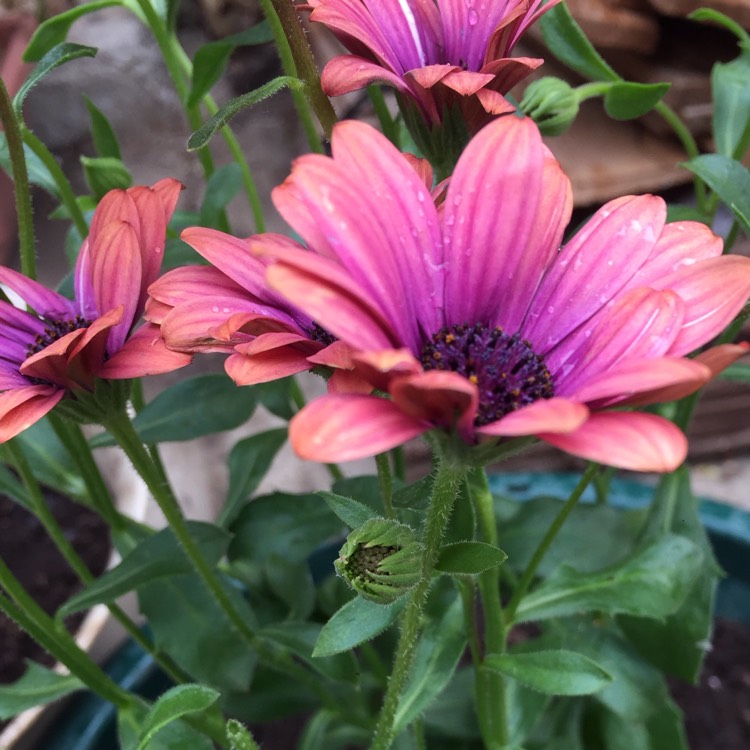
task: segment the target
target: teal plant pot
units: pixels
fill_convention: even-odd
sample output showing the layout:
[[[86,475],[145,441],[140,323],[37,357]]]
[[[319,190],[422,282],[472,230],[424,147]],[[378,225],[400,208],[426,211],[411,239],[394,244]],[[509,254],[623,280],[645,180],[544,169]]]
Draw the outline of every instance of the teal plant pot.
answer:
[[[717,602],[717,614],[750,626],[750,513],[709,500],[702,500],[700,507],[700,516],[707,530],[717,558],[727,575],[720,583]],[[90,694],[74,697],[67,709],[50,731],[37,745],[37,750],[112,750],[117,747],[115,711],[112,706]],[[169,687],[169,681],[153,664],[149,656],[131,642],[124,645],[110,660],[106,666],[107,671],[119,684],[152,700]],[[494,493],[511,495],[522,502],[541,495],[568,497],[581,477],[575,474],[560,473],[546,474],[524,473],[494,474],[489,481]],[[613,506],[631,510],[647,507],[652,495],[652,488],[636,481],[619,478],[611,483],[610,501]],[[317,551],[310,560],[313,577],[320,580],[333,571],[332,562],[337,552],[337,546]],[[582,498],[582,502],[594,502],[594,491],[590,487]]]

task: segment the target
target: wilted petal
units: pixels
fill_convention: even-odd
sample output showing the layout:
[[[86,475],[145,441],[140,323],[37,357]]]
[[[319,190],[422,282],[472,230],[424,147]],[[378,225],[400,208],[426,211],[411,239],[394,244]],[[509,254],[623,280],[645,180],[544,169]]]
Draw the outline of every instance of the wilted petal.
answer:
[[[334,394],[315,399],[294,416],[290,423],[290,441],[300,458],[322,462],[342,462],[375,455],[400,445],[430,429],[430,424],[405,414],[400,408],[391,402],[377,397],[353,394]]]

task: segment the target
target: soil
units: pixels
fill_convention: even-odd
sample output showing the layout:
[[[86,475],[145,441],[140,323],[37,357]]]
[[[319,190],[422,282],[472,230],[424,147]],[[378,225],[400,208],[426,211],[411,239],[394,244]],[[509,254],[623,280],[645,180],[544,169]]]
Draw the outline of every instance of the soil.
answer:
[[[30,594],[50,615],[73,593],[80,588],[80,582],[59,553],[35,516],[7,497],[0,495],[0,555]],[[110,541],[107,527],[95,513],[50,490],[45,490],[45,498],[68,539],[94,575],[103,572],[109,556]],[[0,615],[0,684],[12,683],[24,672],[26,659],[32,659],[49,666],[55,661],[1,612]],[[83,615],[75,615],[65,621],[70,630],[75,630]]]

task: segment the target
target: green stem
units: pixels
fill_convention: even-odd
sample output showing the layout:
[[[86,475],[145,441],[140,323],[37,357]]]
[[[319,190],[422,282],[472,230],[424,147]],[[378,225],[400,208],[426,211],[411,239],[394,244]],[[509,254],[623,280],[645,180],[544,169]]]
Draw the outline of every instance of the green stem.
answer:
[[[43,142],[28,128],[24,128],[23,133],[24,142],[43,163],[55,183],[61,203],[65,208],[82,240],[88,235],[88,225],[76,199],[75,194],[67,177],[54,156]]]
[[[390,519],[395,519],[395,514],[393,504],[393,484],[388,453],[382,453],[376,456],[376,463],[381,492],[382,500],[386,517]]]
[[[305,92],[325,134],[326,138],[330,140],[333,127],[338,119],[330,101],[323,91],[316,63],[297,9],[293,0],[271,0],[275,11],[286,34],[290,51],[294,61],[294,66],[300,77],[305,83]]]
[[[593,82],[578,86],[574,90],[579,103],[584,101],[607,93],[611,87],[611,82]]]
[[[4,83],[0,77],[0,117],[5,133],[11,164],[15,196],[16,212],[18,223],[19,249],[21,261],[21,272],[30,278],[36,278],[35,242],[31,196],[20,125],[14,112],[11,98]]]
[[[274,0],[260,0],[261,5],[273,33],[276,46],[285,74],[291,77],[300,77],[289,37],[293,32],[294,25],[299,24],[296,17],[291,29],[286,29],[277,10],[277,6],[281,5],[283,13],[285,4],[291,6],[291,12],[297,15],[290,0],[284,0],[280,3]],[[318,153],[323,153],[323,147],[311,115],[310,102],[306,95],[308,88],[306,85],[304,92],[292,89],[291,94],[302,126],[311,150]],[[283,14],[288,24],[287,13]]]
[[[476,695],[476,709],[485,746],[491,750],[498,750],[507,744],[509,740],[505,679],[498,672],[479,668],[475,672]],[[495,567],[479,574],[478,581],[484,615],[484,655],[504,653],[506,646],[505,617],[502,608],[500,596],[500,567]],[[495,547],[499,544],[492,495],[489,489],[485,469],[474,469],[467,478],[468,494],[473,506],[480,540]]]
[[[441,541],[465,474],[465,468],[447,456],[442,456],[438,466],[429,509],[425,524],[420,578],[412,591],[403,616],[400,636],[393,664],[393,668],[377,723],[371,750],[389,750],[394,738],[394,720],[400,696],[410,672],[421,619],[436,562],[440,551]]]
[[[456,582],[462,601],[462,607],[464,615],[464,622],[473,664],[475,669],[479,668],[482,657],[476,613],[475,584],[472,577],[456,577]]]
[[[590,464],[587,468],[576,487],[556,517],[535,551],[516,588],[506,609],[506,622],[511,624],[517,608],[532,582],[538,567],[562,526],[576,506],[586,488],[593,479],[599,468],[597,464]]]
[[[400,140],[397,127],[388,107],[381,86],[374,84],[367,87],[367,92],[379,121],[383,133],[398,149],[400,146]]]
[[[399,446],[391,450],[394,475],[399,481],[405,481],[406,476],[405,453],[403,446]]]

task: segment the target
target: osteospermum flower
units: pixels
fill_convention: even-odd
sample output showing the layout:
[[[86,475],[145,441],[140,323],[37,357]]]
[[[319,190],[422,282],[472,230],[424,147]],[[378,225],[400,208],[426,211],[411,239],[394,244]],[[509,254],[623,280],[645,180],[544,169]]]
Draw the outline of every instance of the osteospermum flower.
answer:
[[[45,415],[66,396],[75,398],[94,391],[97,378],[117,380],[167,372],[189,363],[190,356],[166,349],[155,326],[146,325],[132,331],[143,310],[147,286],[155,279],[161,266],[167,224],[174,210],[181,186],[175,179],[165,179],[150,187],[141,186],[108,192],[94,213],[88,237],[81,248],[74,275],[75,297],[73,301],[9,268],[0,267],[0,282],[26,302],[28,311],[0,300],[0,398],[0,442],[10,439]]]
[[[750,293],[750,258],[722,255],[722,242],[706,226],[693,222],[665,223],[666,206],[658,196],[628,196],[605,204],[561,250],[559,245],[571,212],[570,184],[530,120],[507,116],[487,126],[471,142],[458,163],[439,210],[425,186],[400,153],[377,130],[349,121],[335,127],[331,158],[313,154],[298,159],[289,178],[274,193],[275,206],[314,252],[257,241],[258,250],[277,257],[268,274],[269,282],[350,347],[357,371],[378,391],[372,394],[330,394],[310,403],[291,422],[291,442],[302,457],[322,461],[341,461],[376,454],[434,428],[457,432],[466,443],[533,435],[578,456],[625,468],[666,471],[683,461],[687,443],[681,431],[661,417],[624,408],[681,397],[703,385],[713,374],[746,350],[737,344],[717,347],[691,359],[684,357],[715,337],[737,314]]]
[[[544,5],[542,0],[307,0],[314,9],[310,19],[326,24],[353,54],[334,58],[323,70],[322,84],[327,94],[335,97],[377,82],[393,86],[399,94],[416,104],[424,118],[436,126],[455,105],[459,107],[470,132],[475,132],[493,116],[513,109],[503,95],[543,61],[531,58],[509,58],[511,51],[524,31],[559,0],[552,0]]]
[[[160,326],[162,336],[169,347],[177,351],[229,353],[225,365],[226,371],[238,385],[249,385],[274,380],[325,364],[336,367],[331,383],[333,389],[341,379],[350,380],[346,373],[350,365],[345,347],[307,315],[267,286],[265,276],[269,260],[254,256],[249,248],[252,240],[239,239],[217,230],[193,226],[183,231],[181,238],[214,266],[185,266],[168,272],[150,286],[146,314],[147,320]],[[281,247],[298,245],[279,235],[266,235],[267,240]],[[315,364],[307,358],[318,354]]]

